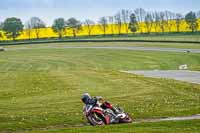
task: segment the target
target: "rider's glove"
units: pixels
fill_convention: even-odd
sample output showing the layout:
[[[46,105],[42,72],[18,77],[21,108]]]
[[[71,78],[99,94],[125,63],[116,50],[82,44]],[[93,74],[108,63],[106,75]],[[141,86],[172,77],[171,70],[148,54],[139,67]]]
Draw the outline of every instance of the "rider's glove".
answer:
[[[102,96],[97,96],[96,98],[98,101],[103,102],[104,100]]]

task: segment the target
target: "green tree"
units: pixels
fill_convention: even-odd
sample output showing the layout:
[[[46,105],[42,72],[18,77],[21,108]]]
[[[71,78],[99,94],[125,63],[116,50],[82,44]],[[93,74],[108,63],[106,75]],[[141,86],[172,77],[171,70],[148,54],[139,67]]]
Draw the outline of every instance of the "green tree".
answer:
[[[75,37],[76,37],[78,32],[81,30],[82,26],[80,21],[74,18],[69,18],[66,23],[67,27],[68,28],[72,30],[74,38]]]
[[[185,21],[187,22],[189,29],[191,29],[192,32],[197,31],[198,27],[198,23],[196,15],[194,12],[190,12],[188,13],[187,13],[185,17]]]
[[[135,33],[133,32],[136,32],[138,29],[138,23],[136,17],[136,16],[133,12],[130,16],[129,30],[130,28],[131,32]]]
[[[58,33],[59,37],[59,38],[63,38],[62,37],[65,32],[65,28],[66,24],[64,18],[57,18],[59,19],[55,19],[53,24],[52,27],[52,28],[55,33]]]
[[[3,26],[3,28],[1,28],[5,31],[5,35],[9,38],[12,38],[14,40],[20,35],[23,30],[24,25],[22,23],[20,19],[13,17],[12,18],[8,18],[4,21]]]

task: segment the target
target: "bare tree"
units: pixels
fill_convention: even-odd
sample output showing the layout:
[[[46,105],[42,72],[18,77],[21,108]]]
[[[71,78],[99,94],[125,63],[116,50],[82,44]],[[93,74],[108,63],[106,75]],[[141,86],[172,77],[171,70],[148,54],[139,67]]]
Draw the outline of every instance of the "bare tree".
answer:
[[[160,17],[160,24],[159,22],[160,28],[162,31],[163,32],[165,32],[165,27],[168,22],[167,21],[165,18],[165,13],[164,12],[160,12],[159,15],[160,15],[159,19]]]
[[[150,33],[152,29],[153,23],[153,18],[151,13],[147,13],[145,17],[145,24],[147,31],[147,33]]]
[[[156,32],[160,32],[160,16],[159,12],[155,12],[157,11],[153,12],[152,16],[154,21],[154,27]]]
[[[171,32],[172,30],[173,24],[172,19],[173,21],[176,17],[176,14],[170,11],[165,11],[165,12],[166,26],[164,27],[168,28],[168,31]]]
[[[167,31],[171,32],[171,26],[172,28],[171,23],[171,14],[173,14],[169,11],[164,11],[164,14],[166,22],[165,25],[166,23],[165,27],[169,30]]]
[[[165,13],[163,12],[155,12],[151,15],[153,16],[154,24],[156,32],[165,32],[165,27],[167,23],[165,16]]]
[[[199,11],[198,10],[196,14],[197,18],[200,18],[200,10]]]
[[[180,29],[181,23],[183,19],[183,18],[182,14],[178,13],[175,14],[175,19],[177,32],[180,32]]]
[[[113,16],[109,16],[108,19],[110,25],[112,36],[114,33],[114,17]]]
[[[95,23],[95,22],[89,19],[86,19],[84,23],[85,27],[86,26],[88,33],[89,36],[91,36],[91,33],[94,27]]]
[[[142,23],[143,21],[144,23],[146,11],[145,10],[141,8],[137,8],[134,12],[136,16],[138,24],[139,22],[140,24],[139,29],[141,34],[142,32],[143,34],[143,29],[141,25]]]
[[[99,21],[99,26],[102,31],[103,29],[104,37],[106,35],[106,31],[108,26],[108,21],[106,17],[101,17]]]
[[[176,13],[172,12],[171,11],[169,16],[171,17],[169,17],[171,21],[172,22],[168,24],[170,24],[170,31],[172,31],[172,27],[176,25],[177,24],[173,23],[173,19],[174,21],[176,17]]]
[[[27,21],[25,24],[25,34],[28,36],[29,40],[31,39],[32,29],[30,21]]]
[[[125,28],[127,35],[129,31],[129,26],[131,11],[130,10],[126,10],[125,9],[121,10],[121,12],[122,22]]]
[[[169,11],[164,11],[165,19],[166,19],[166,23],[165,27],[168,28],[169,33],[171,30],[171,26],[170,22],[171,24],[170,15],[171,12]]]
[[[200,10],[198,11],[197,11],[196,15],[198,19],[198,24],[200,24]],[[200,30],[200,29],[199,28],[199,30]]]
[[[119,13],[118,12],[115,16],[115,23],[117,24],[118,34],[120,35],[121,34],[122,24],[121,14]]]
[[[34,29],[37,39],[39,39],[40,35],[40,30],[41,28],[45,28],[46,27],[45,24],[40,18],[36,17],[32,17],[27,23],[29,24],[30,28],[30,29]]]

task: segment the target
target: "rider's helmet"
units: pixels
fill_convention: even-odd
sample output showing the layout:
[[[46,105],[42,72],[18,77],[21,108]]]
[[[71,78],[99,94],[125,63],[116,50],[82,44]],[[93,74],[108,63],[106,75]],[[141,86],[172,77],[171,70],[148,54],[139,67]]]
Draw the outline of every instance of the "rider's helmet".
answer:
[[[88,94],[90,93],[84,93],[81,97],[82,102],[86,104],[91,98],[92,97]]]

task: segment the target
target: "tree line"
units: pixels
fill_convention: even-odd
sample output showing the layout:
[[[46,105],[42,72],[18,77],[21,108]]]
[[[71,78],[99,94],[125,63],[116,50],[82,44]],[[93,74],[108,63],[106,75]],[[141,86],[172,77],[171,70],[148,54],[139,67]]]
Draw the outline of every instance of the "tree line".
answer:
[[[75,38],[80,30],[81,32],[83,25],[87,30],[88,35],[91,36],[94,29],[94,25],[97,25],[102,32],[105,37],[107,29],[110,28],[113,35],[115,30],[117,30],[119,35],[122,34],[122,26],[124,26],[126,33],[129,34],[130,32],[135,33],[137,30],[141,33],[146,33],[151,34],[153,27],[155,30],[155,32],[172,32],[172,27],[175,26],[176,28],[176,32],[180,32],[181,23],[182,24],[184,20],[188,24],[188,29],[194,32],[198,31],[199,25],[200,11],[196,12],[191,11],[184,15],[179,13],[175,13],[170,11],[153,11],[155,12],[146,11],[142,8],[138,8],[133,11],[124,9],[118,12],[112,16],[107,16],[101,17],[96,24],[93,20],[87,19],[83,22],[74,18],[69,18],[67,21],[63,18],[59,18],[55,19],[51,27],[52,29],[58,36],[60,38],[64,37],[67,31],[71,31]],[[0,23],[0,30],[4,31],[4,35],[8,38],[12,38],[14,41],[24,31],[27,36],[31,39],[32,31],[35,35],[38,40],[40,37],[40,29],[47,27],[43,20],[38,17],[33,17],[24,24],[22,22],[20,18],[11,17],[13,18],[8,18],[2,23]],[[2,33],[0,33],[0,37],[3,37]],[[143,30],[145,26],[146,31]]]

